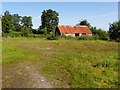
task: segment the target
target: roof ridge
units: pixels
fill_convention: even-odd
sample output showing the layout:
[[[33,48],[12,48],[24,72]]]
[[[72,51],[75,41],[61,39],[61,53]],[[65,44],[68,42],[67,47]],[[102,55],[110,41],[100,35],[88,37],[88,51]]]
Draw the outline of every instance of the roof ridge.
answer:
[[[63,26],[74,27],[87,27],[89,26],[83,25],[76,26],[72,25],[57,25],[59,26]]]

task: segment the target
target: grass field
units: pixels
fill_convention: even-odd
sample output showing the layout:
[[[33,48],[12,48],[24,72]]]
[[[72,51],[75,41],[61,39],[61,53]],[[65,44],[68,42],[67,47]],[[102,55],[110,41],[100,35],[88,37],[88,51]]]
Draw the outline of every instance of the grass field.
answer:
[[[2,49],[2,64],[4,65],[16,62],[21,62],[27,60],[27,61],[38,62],[42,64],[42,66],[38,67],[39,72],[43,74],[48,80],[52,81],[55,86],[59,87],[63,87],[82,88],[113,88],[118,86],[118,43],[106,41],[93,41],[67,40],[63,39],[50,41],[42,38],[3,38]]]

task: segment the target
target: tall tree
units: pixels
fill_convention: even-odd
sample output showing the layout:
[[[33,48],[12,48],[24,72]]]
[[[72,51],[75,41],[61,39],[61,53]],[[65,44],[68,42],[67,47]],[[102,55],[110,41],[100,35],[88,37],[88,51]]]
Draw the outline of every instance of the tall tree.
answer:
[[[23,16],[21,22],[23,30],[27,30],[29,31],[27,32],[32,32],[32,25],[33,27],[32,21],[32,17],[30,16],[26,17],[28,16],[24,16],[24,18]],[[26,29],[26,28],[27,28],[28,29]]]
[[[111,24],[110,23],[108,34],[109,32],[110,38],[111,40],[120,41],[120,20],[116,21]]]
[[[22,22],[23,27],[32,28],[33,24],[32,23],[32,17],[30,16],[24,16],[23,15],[22,20],[21,24]]]
[[[9,12],[10,11],[8,11],[4,12],[4,15],[2,17],[2,29],[3,33],[9,33],[12,29],[13,31],[13,27],[12,16]]]
[[[41,21],[42,24],[39,29],[43,29],[42,30],[44,29],[47,34],[48,32],[48,34],[52,32],[54,32],[55,29],[59,22],[59,16],[58,18],[59,14],[57,12],[51,9],[47,9],[49,10],[45,10],[42,12]]]
[[[21,16],[20,16],[17,14],[13,14],[12,16],[13,18],[12,19],[14,26],[14,31],[21,31],[21,23],[20,25],[21,20]]]
[[[79,22],[77,25],[77,26],[80,25],[84,25],[89,27],[87,28],[91,28],[91,26],[89,22],[85,19],[80,21]]]

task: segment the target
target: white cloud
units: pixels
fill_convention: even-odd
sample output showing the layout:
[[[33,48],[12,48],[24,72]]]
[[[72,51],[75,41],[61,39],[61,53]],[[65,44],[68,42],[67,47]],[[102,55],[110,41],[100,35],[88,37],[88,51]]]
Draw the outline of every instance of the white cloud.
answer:
[[[36,29],[41,25],[41,16],[35,16],[37,17],[33,17],[32,20],[33,24],[33,28]]]
[[[40,16],[36,16],[38,17],[33,17],[33,20],[40,19],[42,17]]]

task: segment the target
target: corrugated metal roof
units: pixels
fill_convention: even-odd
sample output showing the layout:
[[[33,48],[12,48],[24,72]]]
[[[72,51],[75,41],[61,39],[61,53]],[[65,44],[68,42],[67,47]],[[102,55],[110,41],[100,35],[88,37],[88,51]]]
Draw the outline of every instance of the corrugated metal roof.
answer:
[[[79,25],[81,26],[58,26],[58,28],[60,31],[60,33],[69,34],[78,34],[76,33],[82,34],[83,33],[88,34],[92,34],[91,30],[86,26]]]

